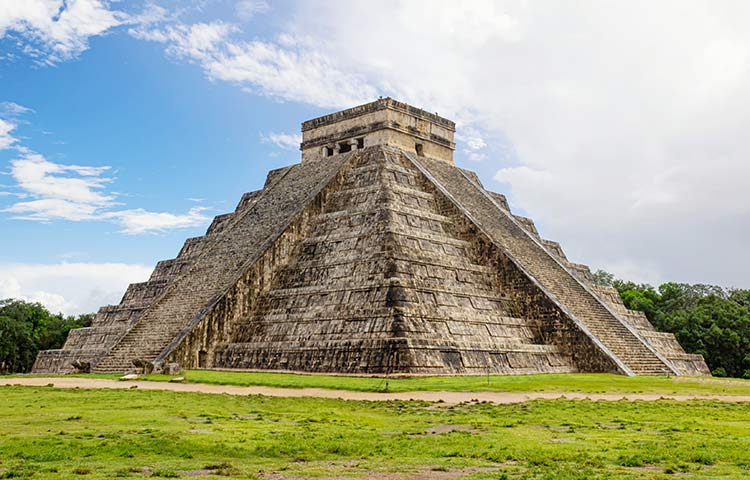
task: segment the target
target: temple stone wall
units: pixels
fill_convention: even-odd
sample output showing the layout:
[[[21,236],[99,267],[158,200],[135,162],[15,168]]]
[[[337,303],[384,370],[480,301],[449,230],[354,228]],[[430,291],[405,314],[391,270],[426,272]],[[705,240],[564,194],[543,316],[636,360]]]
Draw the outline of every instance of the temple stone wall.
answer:
[[[710,375],[710,370],[701,355],[691,354],[686,353],[680,345],[673,333],[658,332],[647,318],[643,312],[630,310],[625,306],[616,289],[612,287],[598,286],[592,285],[596,292],[631,325],[636,328],[646,341],[669,360],[675,367],[680,375],[689,375],[693,376]]]
[[[309,160],[318,160],[337,153],[340,145],[352,143],[357,148],[357,139],[364,139],[364,147],[379,145],[388,145],[400,148],[433,158],[453,163],[455,123],[431,113],[412,107],[389,98],[385,98],[368,104],[352,108],[303,123],[302,127],[303,139],[301,146],[303,162]]]
[[[564,312],[536,285],[484,234],[458,210],[454,204],[434,190],[434,194],[441,197],[440,211],[451,214],[455,221],[454,225],[460,236],[470,242],[474,251],[475,258],[480,258],[496,276],[498,288],[503,291],[513,306],[512,313],[518,317],[533,320],[537,343],[557,346],[557,356],[548,358],[550,365],[566,367],[569,372],[579,371],[609,373],[622,373],[617,364],[608,357],[591,338],[582,333],[576,325],[570,321]],[[567,363],[562,363],[562,358],[567,358]]]
[[[540,297],[532,301],[525,288],[514,289],[502,284],[489,258],[499,261],[499,252],[481,241],[481,235],[467,226],[460,213],[451,207],[428,184],[425,178],[395,150],[366,149],[351,169],[347,181],[329,195],[322,214],[311,220],[312,230],[309,237],[300,242],[291,261],[274,278],[274,286],[260,297],[257,305],[234,332],[232,342],[216,351],[215,366],[225,368],[280,369],[366,373],[529,373],[578,371],[578,364],[595,371],[617,371],[617,367],[589,341],[578,337],[574,329],[557,329],[556,343],[544,340],[550,322],[560,314]],[[578,345],[577,359],[566,349],[569,343]]]
[[[531,219],[512,214],[505,196],[485,190],[476,174],[452,165],[454,122],[388,98],[303,123],[302,163],[270,171],[262,190],[244,194],[234,212],[216,216],[204,236],[187,239],[176,258],[159,262],[148,280],[130,285],[118,305],[101,307],[91,327],[72,331],[63,349],[40,353],[33,371],[61,373],[88,368],[98,372],[126,372],[141,364],[158,369],[175,363],[184,368],[222,368],[377,374],[509,374],[567,372],[616,372],[624,374],[709,374],[702,357],[685,353],[672,334],[657,333],[642,313],[626,309],[615,290],[596,286],[589,267],[569,261],[559,243],[542,238]]]

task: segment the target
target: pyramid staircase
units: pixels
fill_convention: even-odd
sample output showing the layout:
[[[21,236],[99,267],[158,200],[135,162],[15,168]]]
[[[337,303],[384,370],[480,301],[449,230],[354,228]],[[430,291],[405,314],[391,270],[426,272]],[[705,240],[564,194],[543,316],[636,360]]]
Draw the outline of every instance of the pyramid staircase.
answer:
[[[583,330],[596,340],[598,345],[616,359],[619,367],[624,373],[644,375],[677,374],[670,362],[646,342],[634,327],[629,325],[558,259],[515,218],[506,210],[472,178],[460,170],[445,163],[408,155],[414,164],[459,208],[516,263],[519,269],[523,271]]]
[[[191,329],[196,320],[200,319],[235,282],[242,273],[268,246],[271,239],[285,229],[291,220],[330,179],[338,170],[345,157],[341,157],[338,161],[300,165],[287,169],[253,201],[253,206],[240,212],[223,228],[184,274],[180,275],[161,295],[94,368],[94,372],[123,372],[131,370],[135,360],[153,362],[166,349],[183,338]]]

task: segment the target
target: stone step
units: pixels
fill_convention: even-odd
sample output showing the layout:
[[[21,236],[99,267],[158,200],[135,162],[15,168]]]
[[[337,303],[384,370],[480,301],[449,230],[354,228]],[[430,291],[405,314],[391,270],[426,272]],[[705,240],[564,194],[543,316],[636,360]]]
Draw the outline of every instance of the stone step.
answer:
[[[385,210],[395,213],[443,223],[453,223],[450,218],[424,210],[389,204],[367,205],[366,206],[331,212],[322,213],[315,218],[316,222],[323,222],[335,219],[366,215],[372,215]]]
[[[437,243],[466,248],[471,246],[470,242],[452,237],[444,233],[439,233],[429,230],[406,228],[400,225],[387,224],[381,229],[374,231],[372,224],[365,227],[355,227],[345,230],[341,230],[323,235],[313,235],[302,240],[300,244],[305,245],[322,243],[335,242],[365,238],[369,238],[375,235],[377,239],[385,235],[392,235],[420,240],[425,240]]]
[[[374,193],[390,191],[397,193],[404,193],[428,200],[434,200],[434,195],[415,188],[405,186],[392,180],[375,182],[371,185],[363,186],[350,187],[346,184],[342,189],[332,193],[331,197],[335,199],[349,195],[355,195],[365,193]]]

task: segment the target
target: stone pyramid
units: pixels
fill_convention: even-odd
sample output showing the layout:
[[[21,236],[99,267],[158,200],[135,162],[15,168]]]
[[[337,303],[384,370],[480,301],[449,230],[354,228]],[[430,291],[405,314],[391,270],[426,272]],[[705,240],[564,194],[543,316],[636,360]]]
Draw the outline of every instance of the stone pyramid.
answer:
[[[124,372],[139,368],[213,368],[375,374],[518,374],[556,372],[610,372],[628,375],[708,375],[702,356],[686,354],[671,334],[656,332],[642,313],[625,309],[615,290],[594,285],[588,268],[568,261],[558,243],[541,239],[531,220],[511,214],[504,196],[485,190],[476,175],[453,165],[454,122],[387,98],[303,123],[302,163],[270,172],[262,190],[245,194],[234,212],[216,217],[204,236],[187,240],[177,258],[160,262],[147,282],[131,285],[119,305],[100,308],[92,327],[72,331],[63,349],[39,353],[34,372],[68,372],[73,371]]]

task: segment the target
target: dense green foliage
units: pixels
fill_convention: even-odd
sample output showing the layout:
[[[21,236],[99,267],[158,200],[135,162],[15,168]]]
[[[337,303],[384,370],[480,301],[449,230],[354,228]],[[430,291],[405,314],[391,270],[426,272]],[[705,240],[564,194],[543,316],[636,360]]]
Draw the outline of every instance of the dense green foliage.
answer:
[[[0,301],[0,372],[26,372],[30,370],[38,352],[42,350],[60,348],[66,340],[69,330],[90,325],[93,318],[93,314],[81,315],[76,317],[59,314],[52,314],[39,303],[31,303],[20,300],[5,299]]]
[[[627,308],[642,311],[659,331],[672,332],[687,352],[703,355],[713,375],[750,378],[750,290],[735,289],[727,290],[717,286],[699,284],[693,285],[670,282],[655,288],[651,285],[619,280],[607,272],[597,271],[594,276],[598,284],[614,286],[618,291]]]
[[[137,390],[85,390],[0,386],[0,478],[96,479],[161,477],[184,478],[338,478],[359,477],[391,479],[395,478],[548,479],[564,480],[605,479],[744,478],[750,474],[750,411],[745,404],[698,401],[606,402],[558,400],[532,401],[508,406],[474,402],[456,405],[401,401],[365,402],[304,398],[217,395]]]

